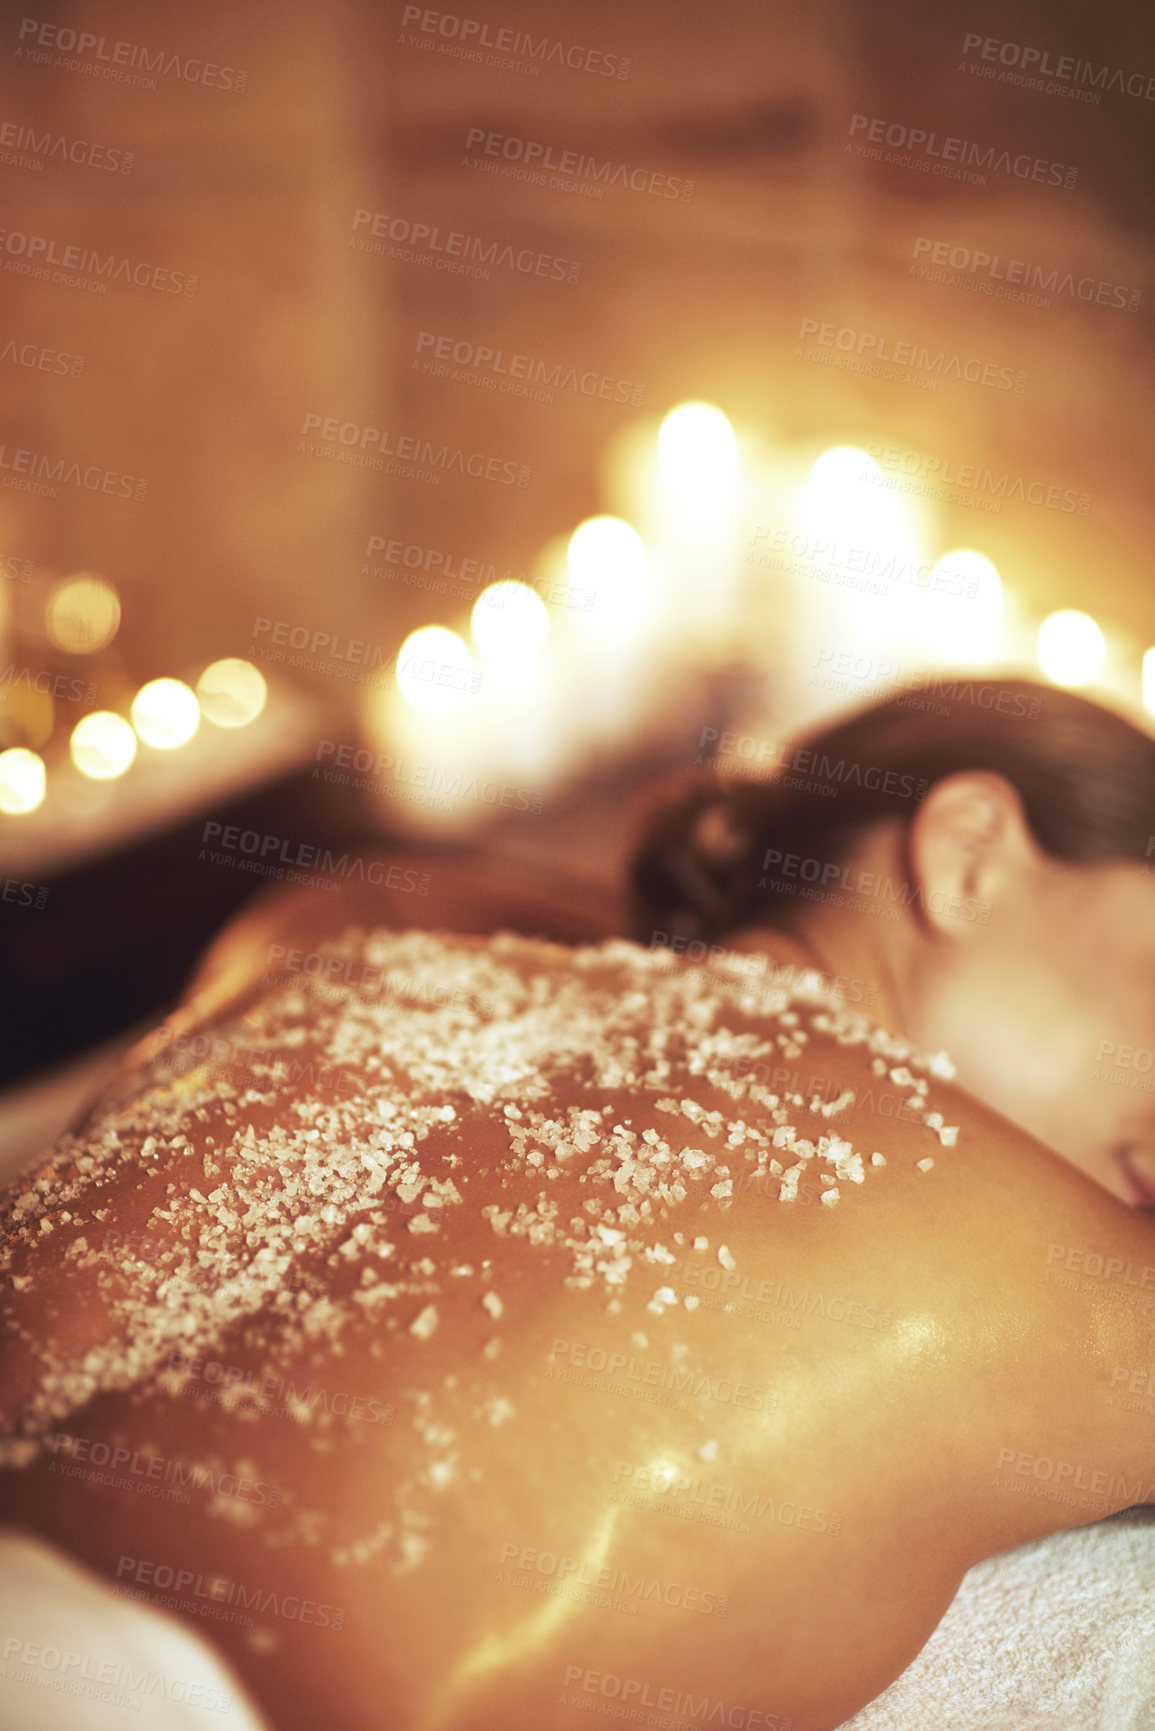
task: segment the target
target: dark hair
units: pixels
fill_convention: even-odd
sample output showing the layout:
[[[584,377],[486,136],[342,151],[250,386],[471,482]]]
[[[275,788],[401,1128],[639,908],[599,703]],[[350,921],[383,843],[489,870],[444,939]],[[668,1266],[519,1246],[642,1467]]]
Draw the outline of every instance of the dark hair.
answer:
[[[927,675],[918,684],[923,697],[905,693],[872,704],[785,749],[772,777],[758,781],[700,770],[665,785],[650,800],[627,871],[635,936],[648,945],[655,931],[709,942],[745,924],[789,925],[799,906],[782,879],[767,878],[763,860],[770,849],[845,867],[864,831],[884,820],[909,821],[933,783],[964,770],[997,772],[1016,787],[1030,828],[1042,850],[1062,861],[1146,860],[1155,830],[1155,739],[1119,714],[1072,693],[1025,680],[987,681]]]

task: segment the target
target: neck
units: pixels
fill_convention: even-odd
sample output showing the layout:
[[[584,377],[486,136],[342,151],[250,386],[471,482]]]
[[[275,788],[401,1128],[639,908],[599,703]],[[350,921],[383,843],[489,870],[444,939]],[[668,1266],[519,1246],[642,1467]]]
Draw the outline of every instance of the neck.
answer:
[[[776,966],[792,966],[816,969],[836,994],[890,1033],[900,1037],[912,1038],[911,1019],[898,963],[905,944],[893,943],[901,923],[886,923],[835,908],[826,915],[818,909],[805,924],[788,931],[770,926],[747,927],[728,940],[734,949],[764,953]]]

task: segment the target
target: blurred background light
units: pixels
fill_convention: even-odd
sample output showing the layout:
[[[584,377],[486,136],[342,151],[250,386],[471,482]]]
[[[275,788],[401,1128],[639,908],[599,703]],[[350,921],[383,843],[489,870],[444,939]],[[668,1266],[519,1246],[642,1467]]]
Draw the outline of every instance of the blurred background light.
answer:
[[[1102,631],[1093,618],[1079,610],[1067,609],[1050,614],[1040,625],[1038,636],[1038,659],[1041,670],[1054,682],[1064,686],[1081,686],[1094,680],[1102,670],[1106,657],[1106,642]]]
[[[955,665],[968,662],[978,666],[988,665],[1000,653],[1004,593],[1000,575],[992,560],[974,549],[957,548],[939,557],[931,568],[926,585],[923,645],[926,653]]]
[[[240,658],[225,658],[214,662],[204,670],[197,684],[196,693],[202,714],[214,725],[225,728],[238,728],[248,725],[262,713],[266,705],[268,689],[264,675],[252,663]]]
[[[187,684],[174,678],[157,678],[141,687],[132,702],[131,711],[132,722],[138,736],[146,744],[156,749],[170,750],[186,744],[197,731],[200,720],[200,708],[195,694]]]
[[[706,402],[688,401],[673,408],[665,417],[658,436],[658,460],[661,477],[668,488],[690,495],[709,494],[732,484],[737,466],[737,441],[732,425],[722,410]]]
[[[621,518],[601,514],[583,521],[571,536],[567,551],[567,567],[574,586],[581,591],[593,591],[594,601],[588,617],[601,634],[615,636],[626,634],[637,624],[645,610],[650,590],[650,565],[645,546],[636,530]]]
[[[46,785],[45,764],[38,754],[25,748],[17,747],[0,752],[0,812],[10,815],[20,815],[36,810],[44,800]]]
[[[432,715],[447,713],[457,708],[477,685],[472,658],[467,645],[456,632],[441,626],[424,626],[411,633],[402,644],[398,657],[397,685],[406,702],[416,709]]]
[[[471,616],[471,629],[474,640],[483,653],[494,658],[533,658],[545,644],[550,628],[549,611],[539,595],[525,583],[510,579],[492,584],[485,589],[475,604]]]
[[[1155,648],[1148,648],[1144,653],[1142,660],[1142,699],[1145,706],[1150,712],[1155,712]]]
[[[137,742],[132,726],[125,718],[113,712],[105,710],[91,713],[78,722],[71,735],[70,750],[73,763],[80,772],[94,780],[112,780],[124,774],[136,758]]]
[[[47,602],[45,624],[50,639],[57,648],[73,654],[92,654],[106,648],[116,636],[121,620],[120,601],[114,588],[102,578],[92,573],[81,573],[64,580],[53,590]]]

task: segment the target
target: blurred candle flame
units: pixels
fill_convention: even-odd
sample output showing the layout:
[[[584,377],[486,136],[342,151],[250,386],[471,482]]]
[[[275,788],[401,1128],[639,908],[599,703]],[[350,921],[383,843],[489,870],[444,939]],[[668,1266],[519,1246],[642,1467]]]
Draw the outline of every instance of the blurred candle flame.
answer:
[[[112,780],[125,773],[136,757],[137,743],[133,728],[125,718],[113,711],[94,711],[77,723],[70,738],[70,753],[76,768],[85,775],[97,780]]]
[[[44,761],[37,753],[22,747],[15,747],[0,753],[0,812],[10,815],[22,815],[37,809],[44,801],[46,786],[46,773]]]
[[[50,639],[56,647],[73,654],[92,654],[107,647],[115,637],[121,620],[120,602],[114,587],[95,573],[80,573],[63,580],[52,592],[47,602],[45,624]]]
[[[266,705],[268,689],[264,675],[252,663],[240,658],[224,658],[213,663],[205,669],[198,681],[196,692],[201,711],[207,720],[219,727],[236,729],[245,726],[259,717]]]
[[[1054,683],[1066,686],[1081,686],[1094,680],[1102,670],[1106,657],[1106,643],[1103,633],[1094,619],[1079,610],[1065,609],[1049,615],[1041,624],[1038,635],[1038,658],[1041,669]]]
[[[172,678],[157,678],[140,687],[131,707],[132,722],[138,736],[146,744],[156,749],[167,750],[175,749],[187,743],[198,730],[200,719],[200,708],[195,694],[186,683]]]

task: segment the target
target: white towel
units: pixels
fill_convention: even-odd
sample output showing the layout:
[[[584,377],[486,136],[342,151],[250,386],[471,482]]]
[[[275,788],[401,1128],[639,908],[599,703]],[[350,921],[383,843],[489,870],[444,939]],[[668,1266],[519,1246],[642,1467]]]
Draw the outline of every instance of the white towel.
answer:
[[[239,1685],[212,1649],[173,1617],[115,1595],[106,1582],[44,1542],[17,1531],[0,1533],[0,1724],[4,1731],[268,1731]]]
[[[969,1571],[947,1613],[918,1657],[888,1689],[841,1727],[839,1731],[1155,1731],[1155,1506],[1133,1509],[1090,1525],[1063,1531],[989,1558]]]

